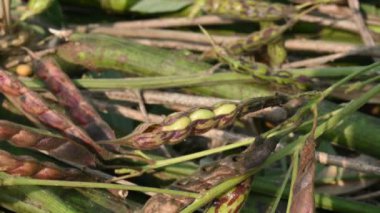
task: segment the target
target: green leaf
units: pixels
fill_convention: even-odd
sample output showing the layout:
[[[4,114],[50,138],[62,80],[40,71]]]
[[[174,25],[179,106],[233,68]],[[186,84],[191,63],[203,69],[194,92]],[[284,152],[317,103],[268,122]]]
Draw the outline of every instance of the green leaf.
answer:
[[[20,19],[21,21],[25,20],[28,18],[41,13],[46,10],[53,4],[53,0],[38,0],[40,1],[35,0],[31,0],[28,4],[28,10],[23,13]]]
[[[56,0],[33,0],[29,1],[27,10],[21,15],[20,20],[22,21],[38,16],[43,22],[44,23],[52,27],[61,27],[63,23],[63,16],[61,8],[59,2]]]
[[[172,12],[177,11],[193,3],[193,0],[141,0],[133,6],[132,6],[130,10],[134,12],[147,13],[155,13]]]

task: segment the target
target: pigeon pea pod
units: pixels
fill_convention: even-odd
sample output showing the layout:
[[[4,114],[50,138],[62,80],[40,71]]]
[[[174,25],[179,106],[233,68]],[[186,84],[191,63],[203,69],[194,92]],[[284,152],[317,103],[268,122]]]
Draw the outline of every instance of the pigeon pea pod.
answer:
[[[77,163],[81,165],[92,166],[96,166],[96,159],[94,155],[84,147],[76,142],[49,134],[42,131],[31,128],[5,120],[0,120],[0,140],[6,140],[15,146],[20,147],[34,149],[49,155],[56,158],[65,160],[71,162]]]
[[[85,130],[95,140],[99,140],[114,139],[115,137],[114,133],[107,123],[103,121],[101,117],[88,101],[83,97],[77,88],[52,57],[46,57],[41,60],[37,59],[34,60],[35,74],[44,81],[48,88],[57,98],[61,105],[62,105],[66,108],[74,122]]]
[[[292,19],[285,24],[280,26],[276,25],[268,26],[256,32],[254,32],[250,34],[245,38],[229,43],[225,45],[225,48],[229,54],[236,55],[247,52],[251,52],[256,50],[273,41],[280,37],[282,34],[296,23],[296,19]]]
[[[249,99],[240,103],[228,102],[217,103],[213,107],[207,108],[194,108],[187,111],[170,114],[163,122],[156,124],[143,123],[130,134],[124,137],[115,140],[103,141],[100,143],[105,144],[119,144],[137,149],[155,149],[164,144],[172,145],[178,143],[192,135],[198,135],[208,131],[214,128],[224,128],[232,124],[236,119],[241,117],[250,112],[253,112],[267,107],[278,106],[284,104],[288,101],[288,97],[277,95],[279,96],[272,96]]]
[[[164,141],[165,141],[169,144],[175,144],[189,136],[192,130],[192,128],[191,121],[189,117],[183,113],[175,113],[169,116],[164,120],[160,129],[160,138]]]
[[[195,134],[201,134],[208,131],[208,130],[216,125],[217,121],[215,118],[215,116],[214,112],[209,109],[204,108],[200,108],[196,110],[189,115],[190,120],[192,121],[194,125],[193,130]]]
[[[216,127],[219,128],[223,128],[231,124],[232,124],[236,117],[239,112],[239,109],[237,105],[233,103],[223,103],[219,104],[216,104],[213,111],[214,111],[216,119],[218,120]]]
[[[252,21],[270,21],[282,19],[292,15],[295,10],[293,7],[281,4],[275,3],[271,3],[258,1],[242,0],[205,0],[203,8],[206,13],[215,14],[232,18],[237,19]]]
[[[77,170],[71,169],[63,169],[58,167],[51,163],[41,163],[28,156],[20,156],[16,157],[6,151],[0,150],[0,170],[7,173],[11,175],[21,176],[25,176],[38,179],[54,179],[58,180],[71,179],[76,178],[79,174]]]

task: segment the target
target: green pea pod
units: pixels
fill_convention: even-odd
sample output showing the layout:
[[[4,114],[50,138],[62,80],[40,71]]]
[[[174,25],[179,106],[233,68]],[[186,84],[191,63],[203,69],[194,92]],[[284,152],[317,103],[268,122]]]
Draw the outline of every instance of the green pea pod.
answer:
[[[192,60],[187,56],[178,52],[138,44],[128,40],[104,35],[86,34],[73,34],[68,38],[70,42],[64,44],[58,47],[57,54],[60,58],[67,62],[80,65],[92,70],[116,70],[130,74],[141,76],[169,76],[201,74],[208,70],[212,69],[212,65],[204,62],[196,62]],[[223,96],[233,93],[233,99],[241,99],[242,97],[263,96],[271,95],[275,92],[264,89],[264,85],[252,84],[243,84],[239,83],[235,83],[219,85],[192,87],[187,89],[197,92],[201,92],[204,94],[211,94],[215,96]]]

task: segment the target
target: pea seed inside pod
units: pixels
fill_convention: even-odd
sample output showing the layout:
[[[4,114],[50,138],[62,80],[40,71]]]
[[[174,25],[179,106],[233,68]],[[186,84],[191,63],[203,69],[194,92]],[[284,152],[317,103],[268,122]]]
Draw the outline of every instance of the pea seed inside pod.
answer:
[[[231,124],[236,116],[238,112],[238,107],[236,104],[232,103],[223,103],[215,106],[213,111],[216,117],[217,122],[218,122],[216,126],[218,128],[223,128]]]
[[[182,114],[175,114],[171,116],[170,116],[166,119],[165,120],[162,125],[160,135],[161,140],[164,141],[169,144],[175,144],[183,140],[191,133],[192,129],[191,121],[190,118]]]
[[[191,122],[190,118],[183,116],[174,121],[172,124],[168,125],[162,127],[162,131],[173,131],[182,130],[188,127]]]
[[[216,125],[215,114],[211,110],[207,109],[197,109],[189,115],[190,119],[192,122],[194,126],[194,128],[193,130],[195,134],[200,134],[205,132],[209,130],[215,126]]]
[[[16,69],[16,73],[20,76],[27,77],[25,76],[30,76],[33,72],[31,66],[27,64],[21,64],[17,66]]]
[[[223,103],[221,104],[216,106],[213,111],[214,111],[215,116],[224,115],[225,115],[232,113],[235,109],[236,111],[237,106],[236,104],[230,103]]]

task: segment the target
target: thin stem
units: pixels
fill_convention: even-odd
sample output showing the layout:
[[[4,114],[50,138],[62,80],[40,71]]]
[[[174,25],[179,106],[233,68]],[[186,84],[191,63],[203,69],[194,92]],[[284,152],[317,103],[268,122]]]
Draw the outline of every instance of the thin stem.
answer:
[[[191,154],[179,157],[168,159],[156,161],[156,163],[149,165],[143,167],[143,170],[157,169],[158,168],[164,167],[169,165],[176,164],[183,162],[188,161],[207,156],[221,152],[249,145],[255,141],[255,137],[247,137],[249,138],[242,139],[235,143],[220,147]]]
[[[348,104],[343,108],[337,111],[335,115],[333,117],[322,124],[317,128],[315,135],[316,138],[322,135],[328,129],[330,129],[336,127],[339,122],[345,117],[359,109],[362,106],[371,98],[380,93],[380,85],[377,85],[357,99],[353,101]]]
[[[234,22],[234,21],[230,19],[226,19],[218,16],[210,15],[206,15],[208,16],[204,16],[193,18],[182,17],[153,19],[133,21],[129,21],[115,22],[112,27],[123,29],[127,29],[156,28],[163,28],[176,27],[193,26],[204,25],[202,26],[209,25],[213,25],[230,24]]]
[[[357,159],[328,154],[329,153],[321,152],[316,152],[315,158],[319,161],[318,162],[322,164],[339,166],[340,167],[358,171],[366,173],[370,173],[380,175],[380,168],[379,166],[371,165],[364,161]]]
[[[360,75],[372,70],[377,67],[380,66],[380,62],[378,62],[368,66],[364,69],[359,70],[354,72],[342,79],[335,83],[331,86],[323,91],[321,96],[319,100],[321,101],[322,100],[328,96],[333,91],[344,84],[345,83],[354,78]]]
[[[294,164],[294,160],[291,165],[290,165],[282,183],[281,186],[277,192],[276,191],[275,199],[272,205],[271,204],[267,210],[268,213],[275,213],[278,205],[281,199],[282,195],[283,194],[289,180],[290,176],[291,172],[292,174]]]
[[[227,73],[203,74],[193,75],[162,77],[142,77],[130,78],[108,79],[78,79],[72,80],[77,86],[88,89],[124,89],[128,88],[133,89],[137,88],[142,89],[147,89],[164,88],[186,86],[203,85],[216,84],[236,82],[242,83],[243,82],[251,82],[255,79],[248,75],[244,75],[231,72]],[[44,87],[41,81],[34,80],[27,78],[21,78],[23,83],[30,88],[35,89],[39,89]]]
[[[195,193],[180,191],[166,189],[162,189],[150,187],[135,186],[129,185],[112,184],[106,183],[89,182],[69,181],[45,180],[32,179],[20,177],[15,177],[7,175],[3,173],[0,173],[0,186],[28,185],[51,186],[69,187],[92,188],[114,189],[123,190],[137,191],[144,192],[151,192],[167,194],[179,196],[184,196],[194,198],[198,198],[199,194]]]
[[[205,74],[197,75],[161,77],[143,77],[115,79],[74,79],[73,81],[77,86],[88,89],[137,89],[135,88],[144,89],[148,89],[167,88],[185,86],[206,85],[239,82],[239,83],[246,82],[251,82],[255,80],[250,76],[232,72],[226,73],[217,73],[210,75]],[[292,69],[291,71],[295,76],[299,76],[301,72],[303,76],[317,77],[330,77],[331,75],[342,76],[349,75],[363,69],[360,67],[353,67],[353,72],[348,68],[332,68],[310,69]],[[40,89],[44,88],[44,84],[40,81],[28,78],[20,78],[21,81],[27,86],[32,89]],[[374,64],[370,66],[371,70],[379,64]]]

